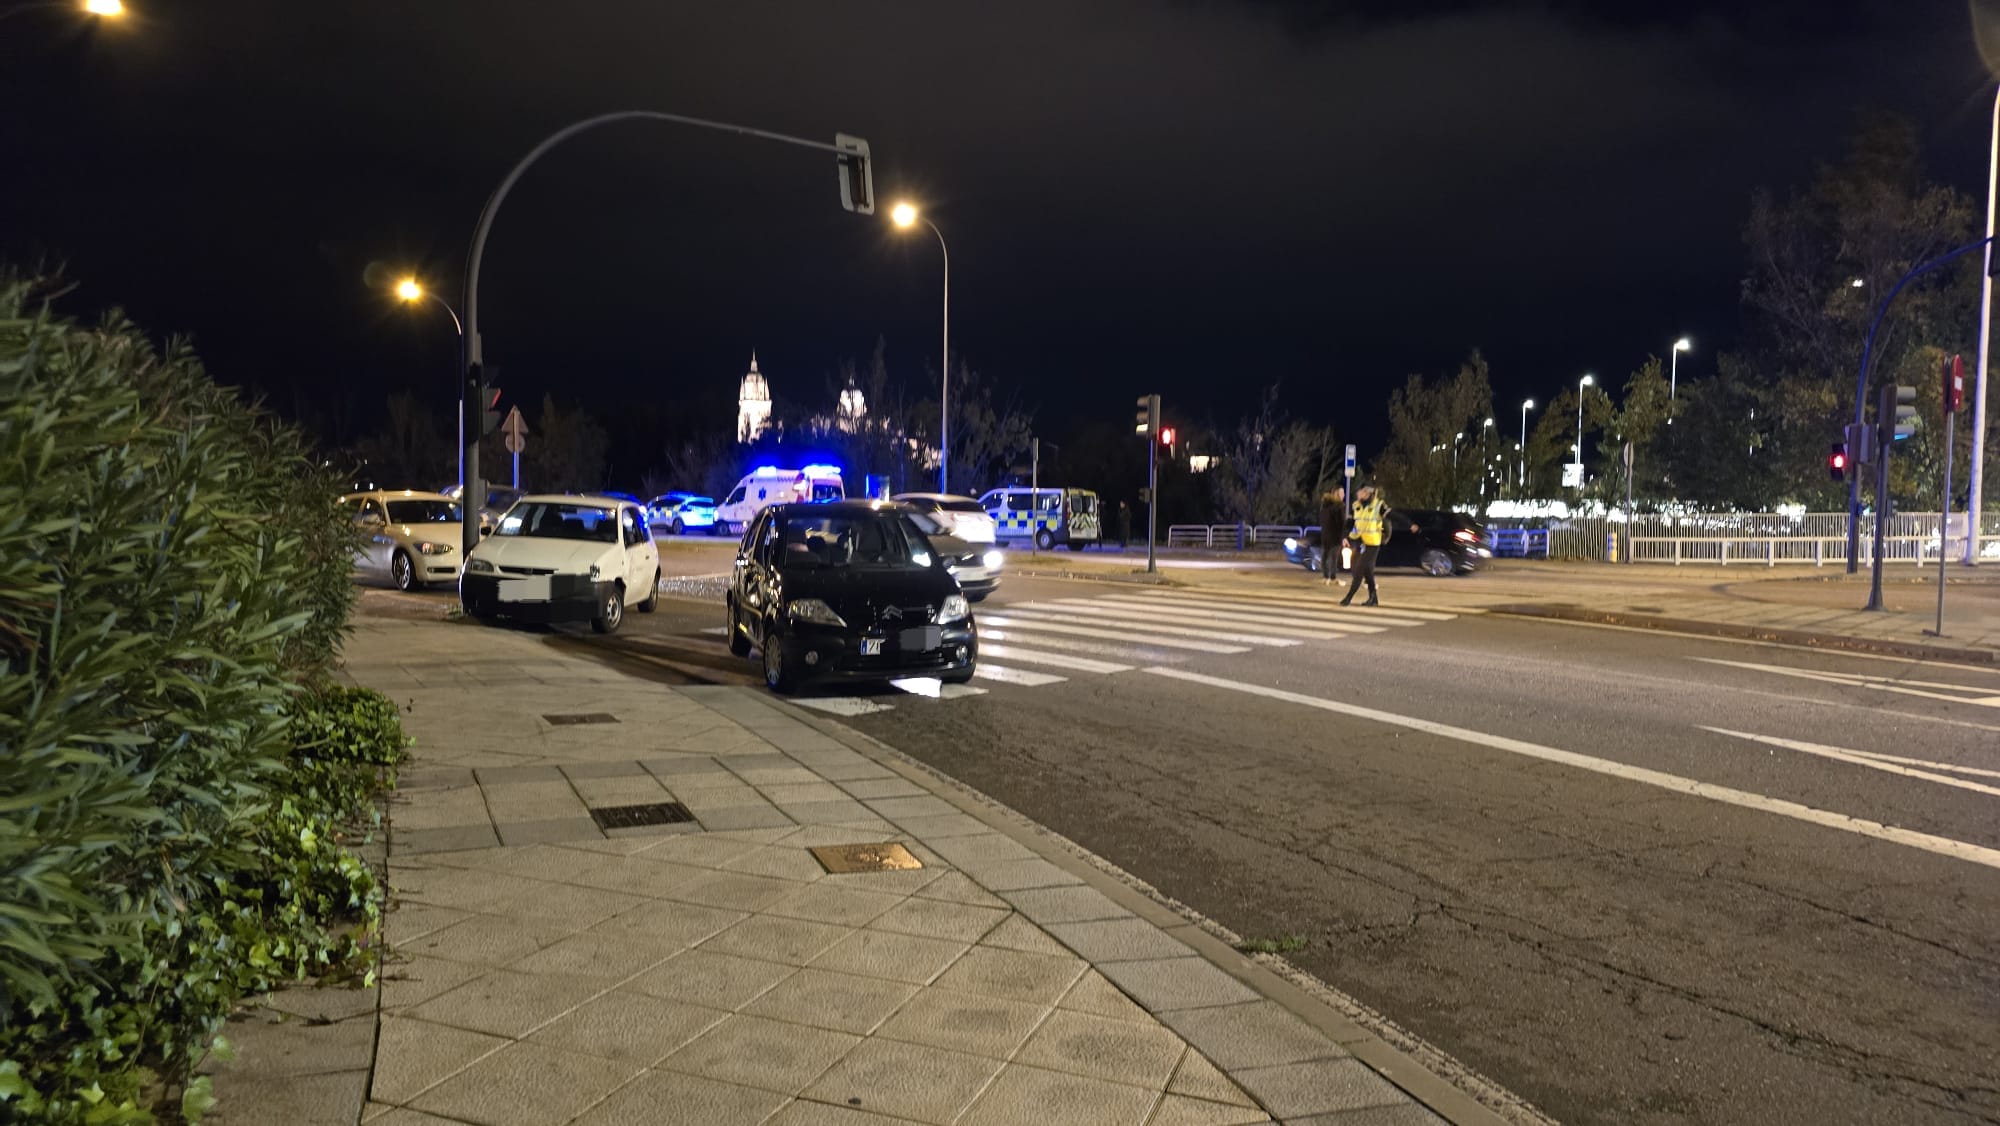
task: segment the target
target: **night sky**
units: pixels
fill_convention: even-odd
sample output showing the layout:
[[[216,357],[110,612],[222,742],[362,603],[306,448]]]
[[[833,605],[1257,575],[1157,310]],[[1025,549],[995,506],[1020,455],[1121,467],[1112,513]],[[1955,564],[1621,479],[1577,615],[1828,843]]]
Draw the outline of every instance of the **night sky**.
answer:
[[[1862,108],[1895,110],[1915,121],[1936,178],[1983,194],[1990,87],[1964,0],[1240,3],[1211,0],[1013,0],[1009,3],[321,2],[130,0],[132,20],[99,29],[59,8],[0,17],[0,258],[67,265],[80,315],[120,304],[153,333],[189,333],[217,374],[351,441],[399,387],[452,401],[454,341],[442,315],[416,316],[368,285],[412,265],[458,301],[466,247],[481,204],[511,162],[552,129],[595,112],[643,107],[829,139],[840,130],[870,139],[881,197],[918,199],[951,241],[954,351],[1037,407],[1042,433],[1125,415],[1137,393],[1160,390],[1171,418],[1233,420],[1273,380],[1295,413],[1377,442],[1388,390],[1410,372],[1443,372],[1476,345],[1490,358],[1502,415],[1593,370],[1614,381],[1684,332],[1698,343],[1681,374],[1699,377],[1740,333],[1741,230],[1755,186],[1795,187],[1840,152]],[[915,383],[938,356],[940,262],[935,242],[840,210],[831,156],[686,129],[632,123],[578,138],[531,171],[500,214],[482,280],[482,335],[509,391],[536,400],[544,390],[607,415],[644,402],[720,431],[733,427],[734,384],[754,347],[779,396],[823,396],[835,365],[886,340],[891,370]],[[650,451],[624,448],[612,460],[635,479]]]

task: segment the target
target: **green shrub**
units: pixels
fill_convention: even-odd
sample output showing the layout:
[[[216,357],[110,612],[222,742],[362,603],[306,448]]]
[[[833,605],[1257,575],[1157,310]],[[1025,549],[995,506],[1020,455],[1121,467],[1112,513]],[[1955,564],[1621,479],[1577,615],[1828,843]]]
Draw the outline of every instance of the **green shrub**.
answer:
[[[336,513],[338,482],[314,463],[301,437],[210,380],[186,347],[157,350],[120,318],[89,330],[53,316],[36,285],[0,274],[0,1119],[57,1123],[151,1121],[154,1106],[173,1106],[192,1067],[240,996],[290,978],[350,969],[374,920],[373,877],[347,846],[372,823],[371,794],[401,752],[392,706],[375,695],[326,685],[352,603],[352,526]],[[199,1084],[186,1090],[185,1109],[198,1113],[207,1096]]]

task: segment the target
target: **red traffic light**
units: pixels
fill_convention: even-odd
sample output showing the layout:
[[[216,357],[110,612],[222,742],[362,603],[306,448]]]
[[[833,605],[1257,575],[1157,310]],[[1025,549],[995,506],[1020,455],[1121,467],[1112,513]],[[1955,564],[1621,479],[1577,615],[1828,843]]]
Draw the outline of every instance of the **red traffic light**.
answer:
[[[1176,432],[1174,428],[1170,427],[1163,427],[1160,431],[1160,437],[1161,443],[1170,447],[1174,445],[1176,440]]]
[[[1848,466],[1848,456],[1845,443],[1834,443],[1829,454],[1828,467],[1831,479],[1836,482],[1844,481],[1845,473]]]

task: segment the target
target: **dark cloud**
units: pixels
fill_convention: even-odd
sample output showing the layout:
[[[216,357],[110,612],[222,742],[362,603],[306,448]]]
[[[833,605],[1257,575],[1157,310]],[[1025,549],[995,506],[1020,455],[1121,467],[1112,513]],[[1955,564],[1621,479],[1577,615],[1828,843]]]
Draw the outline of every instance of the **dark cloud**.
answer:
[[[1245,387],[1283,376],[1298,407],[1370,432],[1389,384],[1484,344],[1503,389],[1541,396],[1576,370],[1624,371],[1684,330],[1721,344],[1734,332],[1740,225],[1753,185],[1797,183],[1836,151],[1858,105],[1898,108],[1925,124],[1942,172],[1972,187],[1983,168],[1983,108],[1965,108],[1984,71],[1963,11],[1898,3],[1222,3],[1217,0],[1023,0],[1014,4],[268,3],[226,0],[147,5],[134,29],[85,34],[55,20],[11,19],[0,47],[0,130],[19,141],[0,191],[0,252],[65,257],[96,299],[126,303],[158,329],[192,330],[225,375],[301,399],[437,383],[450,345],[363,287],[370,263],[415,262],[453,286],[479,204],[507,166],[542,134],[582,115],[617,108],[663,108],[829,139],[836,129],[867,135],[881,158],[877,185],[922,197],[952,240],[955,343],[984,370],[1025,385],[1052,430],[1153,387],[1199,409],[1232,414]],[[754,344],[781,390],[818,391],[833,364],[887,336],[894,364],[912,376],[936,355],[936,248],[838,211],[830,158],[716,135],[632,125],[578,138],[524,181],[493,236],[483,311],[489,353],[525,391],[552,388],[608,406],[726,388]]]

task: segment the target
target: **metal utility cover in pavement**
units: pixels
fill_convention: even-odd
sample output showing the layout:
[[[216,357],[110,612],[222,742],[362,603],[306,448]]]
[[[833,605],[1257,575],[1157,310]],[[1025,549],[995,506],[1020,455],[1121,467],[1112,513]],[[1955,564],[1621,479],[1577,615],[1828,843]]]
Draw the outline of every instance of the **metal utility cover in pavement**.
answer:
[[[900,842],[838,845],[813,847],[809,850],[827,872],[836,874],[920,869],[924,865]]]
[[[676,802],[591,808],[590,814],[599,827],[604,830],[691,822],[695,820],[693,815],[683,804]]]
[[[541,717],[550,724],[559,726],[593,724],[607,724],[620,722],[614,715],[607,713],[560,713],[556,714],[545,714]]]

